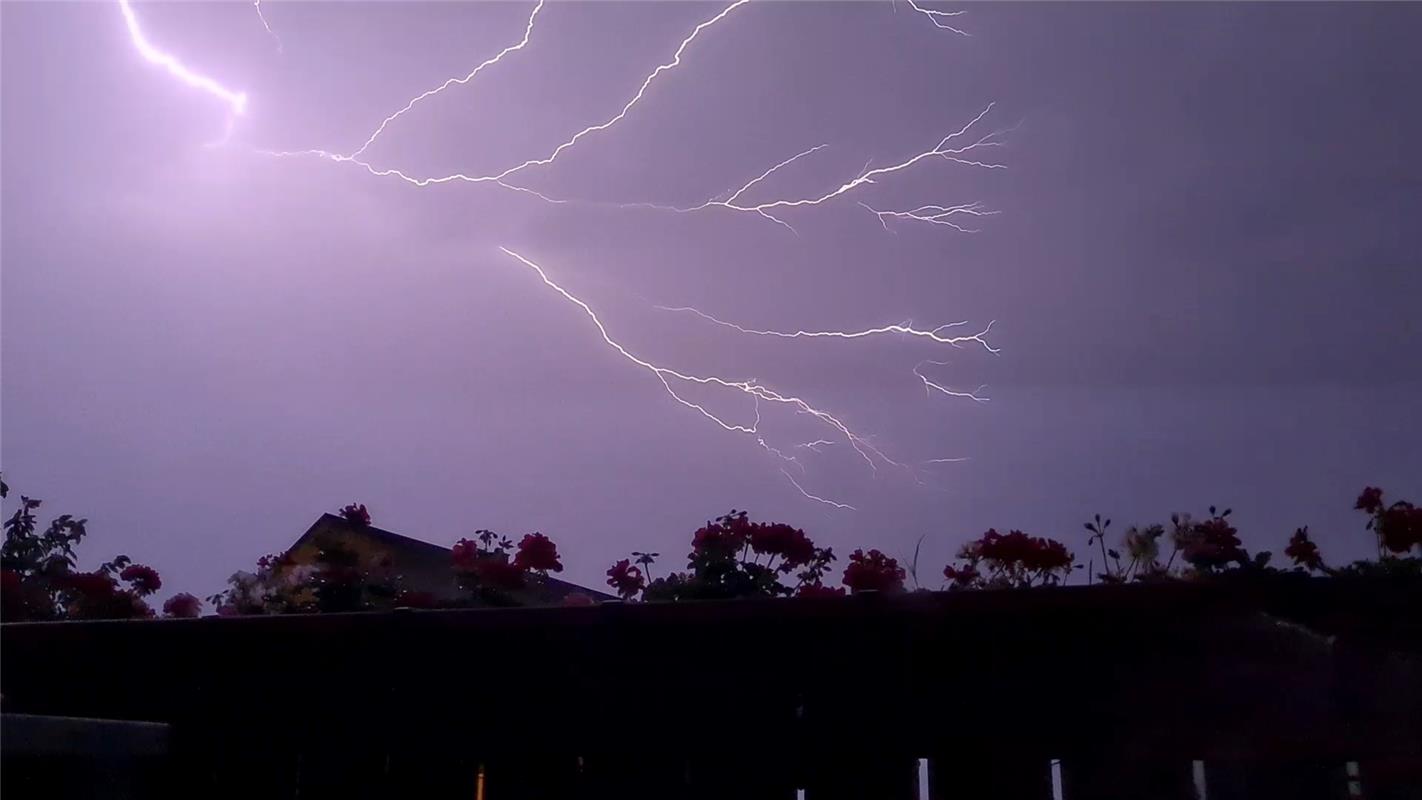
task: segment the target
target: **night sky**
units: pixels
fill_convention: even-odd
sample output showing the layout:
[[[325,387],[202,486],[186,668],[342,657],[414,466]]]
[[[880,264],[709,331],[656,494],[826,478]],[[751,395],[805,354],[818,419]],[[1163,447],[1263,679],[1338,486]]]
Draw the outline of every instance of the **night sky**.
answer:
[[[622,121],[517,178],[563,205],[482,183],[416,187],[326,159],[262,154],[313,147],[347,154],[411,98],[520,39],[531,4],[263,2],[280,49],[249,3],[134,6],[151,41],[251,99],[223,147],[224,105],[140,58],[113,3],[4,3],[3,24],[3,470],[12,488],[91,521],[88,564],[121,551],[162,571],[168,589],[210,594],[234,571],[291,542],[322,512],[363,501],[379,526],[444,544],[481,528],[552,535],[573,580],[600,588],[607,564],[633,549],[662,551],[676,567],[695,526],[733,507],[796,525],[840,551],[871,545],[906,559],[924,536],[921,577],[932,588],[952,551],[990,526],[1061,537],[1084,556],[1082,521],[1099,511],[1123,525],[1230,505],[1248,546],[1280,549],[1295,526],[1308,523],[1332,560],[1367,555],[1372,545],[1351,502],[1366,483],[1415,500],[1422,494],[1422,165],[1421,4],[973,4],[955,21],[967,38],[889,0],[869,3],[752,2],[703,32]],[[544,155],[574,132],[612,116],[688,33],[724,3],[550,3],[523,49],[396,120],[364,157],[414,174],[487,173]],[[793,445],[834,435],[805,416],[762,404],[764,441],[801,459],[794,466],[672,401],[656,379],[603,344],[589,318],[498,247],[520,251],[597,312],[611,335],[642,358],[689,372],[754,380],[827,409],[905,468],[871,467],[841,440],[815,455]],[[716,207],[685,215],[624,204],[698,205],[812,145],[829,145],[757,186],[758,198],[819,196],[870,168],[905,160],[961,127],[992,102],[978,133],[1009,129],[991,170],[932,160],[826,203],[781,214],[794,229]],[[990,321],[996,354],[892,336],[845,341],[755,338],[656,306],[690,306],[752,329],[822,330]],[[979,202],[1002,213],[970,220],[981,232],[874,218],[858,201],[884,208]],[[718,414],[748,425],[756,412],[741,393],[690,392]],[[928,393],[912,369],[929,358],[932,378],[951,388],[985,388],[986,403]],[[841,510],[802,497],[780,471],[786,467],[807,491],[856,508]]]

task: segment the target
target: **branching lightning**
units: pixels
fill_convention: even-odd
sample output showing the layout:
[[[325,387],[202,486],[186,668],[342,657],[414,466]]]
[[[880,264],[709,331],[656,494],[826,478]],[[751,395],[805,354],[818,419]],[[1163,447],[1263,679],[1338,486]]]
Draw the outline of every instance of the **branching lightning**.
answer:
[[[601,320],[589,305],[552,280],[543,268],[531,260],[506,247],[499,247],[501,251],[535,272],[544,285],[583,310],[597,329],[604,343],[628,361],[655,375],[669,395],[678,403],[697,412],[726,431],[755,436],[762,447],[766,446],[760,436],[760,401],[784,405],[798,412],[807,414],[834,431],[860,455],[871,468],[877,470],[878,461],[898,468],[906,466],[890,458],[866,439],[853,431],[837,417],[799,397],[783,394],[753,380],[736,380],[713,376],[691,374],[650,362],[634,354],[611,336]],[[750,396],[755,404],[755,421],[748,425],[729,421],[706,407],[679,394],[673,386],[683,384],[724,388]]]
[[[919,370],[926,364],[941,366],[947,366],[948,362],[925,360],[916,365],[913,371],[916,376],[920,378],[925,388],[925,392],[931,395],[931,391],[937,391],[945,395],[952,397],[969,399],[979,403],[987,402],[988,398],[982,397],[978,394],[987,388],[981,385],[972,391],[953,390],[932,381]]]
[[[594,325],[603,343],[626,361],[655,376],[671,399],[727,432],[745,435],[768,453],[806,474],[800,451],[822,455],[823,448],[845,443],[875,472],[881,464],[905,469],[918,480],[913,468],[890,458],[868,438],[852,430],[842,419],[803,398],[776,391],[755,378],[744,380],[689,372],[642,358],[614,339],[592,307],[550,278],[540,264],[503,246],[501,252],[535,273],[544,286],[580,309]],[[420,188],[450,183],[490,184],[552,203],[573,203],[511,180],[524,171],[551,165],[585,139],[613,128],[629,115],[659,79],[681,66],[686,52],[701,35],[751,0],[737,0],[695,26],[680,42],[669,59],[654,68],[616,112],[603,121],[580,129],[546,154],[486,175],[451,174],[420,177],[400,168],[374,165],[366,155],[392,124],[425,101],[449,89],[470,83],[482,72],[529,45],[546,0],[536,0],[520,38],[483,61],[463,76],[453,77],[417,95],[382,120],[357,148],[346,154],[323,150],[258,151],[273,157],[315,157],[333,162],[354,164],[374,176],[395,178]],[[990,104],[960,128],[942,137],[935,145],[892,164],[870,169],[868,163],[855,177],[830,190],[806,196],[764,196],[780,171],[828,147],[820,143],[771,166],[722,197],[686,207],[643,203],[597,203],[625,208],[648,208],[684,214],[716,209],[758,216],[794,231],[782,215],[790,211],[826,205],[923,163],[942,162],[985,169],[1006,168],[981,153],[1001,145],[1004,131],[969,136],[994,107]],[[895,336],[959,348],[968,346],[998,353],[986,338],[993,323],[972,334],[957,333],[967,322],[955,322],[929,329],[915,327],[911,322],[860,329],[772,330],[744,327],[690,307],[657,307],[667,311],[693,314],[709,322],[746,335],[796,340],[851,340]],[[171,76],[222,101],[229,109],[227,129],[246,110],[247,96],[185,66],[176,57],[155,47],[146,37],[128,0],[117,0],[134,46],[146,61],[163,67]],[[952,205],[927,204],[905,209],[883,209],[855,200],[890,232],[890,222],[919,222],[965,233],[977,232],[972,221],[998,213],[975,202]],[[761,401],[813,419],[830,436],[780,448],[768,442],[762,431]],[[717,390],[751,398],[753,418],[749,423],[735,420],[685,395],[692,388]],[[923,360],[912,369],[930,396],[933,392],[983,403],[982,387],[970,392],[951,389],[930,379],[922,370],[927,365],[943,366],[946,362]],[[913,11],[929,19],[935,27],[963,35],[968,34],[947,21],[964,13],[932,10],[913,0],[905,0]],[[780,471],[802,497],[837,509],[856,510],[852,505],[810,493],[785,466]],[[281,51],[283,44],[263,13],[261,0],[252,0],[260,22]],[[919,463],[955,463],[966,458],[938,458]]]
[[[791,332],[785,331],[750,329],[718,318],[694,308],[657,306],[657,310],[691,313],[717,325],[750,335],[792,339],[815,338],[857,339],[889,334],[926,338],[934,342],[959,347],[971,343],[979,345],[988,352],[996,354],[1000,351],[989,344],[984,337],[989,333],[994,323],[990,321],[980,332],[962,336],[945,336],[943,331],[966,325],[965,321],[944,324],[932,329],[919,329],[905,323],[852,331],[830,330],[809,331],[799,330]]]
[[[907,4],[916,12],[925,16],[938,28],[950,31],[963,36],[970,36],[967,32],[944,21],[965,14],[962,10],[949,12],[925,8],[920,5],[914,0],[906,0]]]

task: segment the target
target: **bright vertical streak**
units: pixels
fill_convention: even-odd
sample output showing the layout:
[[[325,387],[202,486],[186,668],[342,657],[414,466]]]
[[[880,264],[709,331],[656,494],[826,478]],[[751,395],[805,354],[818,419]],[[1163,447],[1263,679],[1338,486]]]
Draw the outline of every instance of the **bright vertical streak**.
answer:
[[[160,51],[146,37],[128,0],[117,0],[125,20],[132,43],[144,59],[163,68],[171,75],[187,85],[201,90],[222,100],[234,115],[243,113],[247,102],[247,94],[226,88],[210,77],[195,72],[186,67],[173,55]]]
[[[282,41],[269,24],[261,7],[261,0],[253,0],[253,4],[260,21],[264,28],[276,43],[278,52],[281,53],[284,49]]]
[[[929,800],[929,765],[927,759],[918,759],[918,800]]]

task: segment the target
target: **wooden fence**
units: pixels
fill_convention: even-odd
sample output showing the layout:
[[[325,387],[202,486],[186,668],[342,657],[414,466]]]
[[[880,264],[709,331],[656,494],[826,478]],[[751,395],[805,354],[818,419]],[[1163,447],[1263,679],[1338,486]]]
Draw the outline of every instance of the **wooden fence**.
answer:
[[[160,722],[170,726],[166,766],[146,795],[212,798],[470,798],[486,800],[710,800],[1051,800],[1264,799],[1422,798],[1422,583],[1283,579],[1251,584],[1133,586],[763,601],[126,622],[11,624],[0,628],[4,712]],[[58,797],[17,786],[5,779],[6,797]],[[5,736],[6,762],[24,764]]]

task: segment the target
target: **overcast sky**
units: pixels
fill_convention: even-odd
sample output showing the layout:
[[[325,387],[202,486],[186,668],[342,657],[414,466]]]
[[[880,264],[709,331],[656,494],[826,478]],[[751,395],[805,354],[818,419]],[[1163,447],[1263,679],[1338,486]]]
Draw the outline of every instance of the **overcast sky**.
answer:
[[[662,551],[676,567],[695,526],[733,507],[796,524],[841,551],[871,545],[906,559],[921,536],[927,586],[957,546],[992,526],[1066,538],[1082,555],[1081,522],[1098,511],[1126,524],[1231,505],[1249,545],[1280,549],[1295,525],[1309,524],[1335,559],[1371,552],[1352,500],[1365,483],[1422,497],[1422,263],[1422,104],[1417,104],[1422,4],[972,4],[956,35],[891,2],[752,2],[703,32],[623,120],[517,179],[566,204],[480,183],[415,187],[321,158],[273,158],[258,151],[320,148],[348,154],[408,99],[519,41],[531,4],[262,3],[279,46],[248,3],[137,4],[137,14],[153,43],[251,99],[225,147],[203,147],[223,132],[224,105],[140,59],[113,3],[3,4],[3,471],[14,489],[91,520],[90,562],[121,551],[161,569],[169,588],[208,595],[233,571],[293,541],[321,512],[364,501],[380,526],[444,544],[484,526],[515,534],[541,529],[560,543],[570,579],[601,587],[606,565],[632,549]],[[609,118],[718,4],[550,3],[524,49],[403,115],[365,154],[372,164],[422,175],[489,173],[545,154],[577,130]],[[671,400],[655,377],[607,347],[586,315],[497,247],[520,251],[598,312],[611,335],[640,357],[687,372],[754,380],[827,409],[905,468],[871,467],[840,439],[817,455],[792,446],[835,432],[765,403],[760,435],[800,461],[791,465]],[[814,196],[927,149],[995,102],[980,131],[1013,128],[990,170],[929,160],[832,201],[782,213],[794,230],[720,208],[683,215],[619,204],[693,205],[724,194],[798,151],[828,145],[760,184],[752,200]],[[997,355],[893,337],[804,341],[749,337],[657,306],[693,306],[752,329],[816,330],[991,320]],[[906,220],[884,226],[857,201],[888,209],[979,201],[995,210],[972,234]],[[729,392],[689,394],[734,423],[755,420],[749,397]],[[933,379],[956,389],[987,384],[987,403],[929,394],[912,369],[927,358]],[[803,498],[781,468],[811,493],[856,507],[842,510]]]

